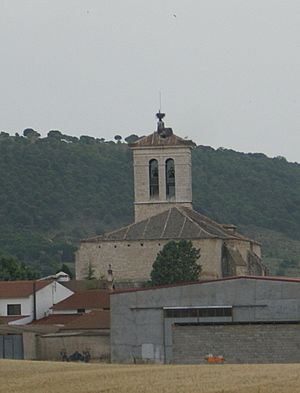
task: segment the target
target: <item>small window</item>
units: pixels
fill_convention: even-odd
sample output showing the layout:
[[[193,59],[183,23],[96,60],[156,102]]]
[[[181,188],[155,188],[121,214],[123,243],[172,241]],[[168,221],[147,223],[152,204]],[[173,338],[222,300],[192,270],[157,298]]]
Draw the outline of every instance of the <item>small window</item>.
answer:
[[[21,304],[8,304],[7,307],[7,315],[21,315]]]
[[[156,159],[152,159],[149,163],[149,189],[150,197],[155,197],[159,195],[159,179],[158,162]]]
[[[85,308],[81,308],[77,309],[77,312],[80,313],[85,313]]]
[[[167,199],[174,198],[175,196],[175,169],[174,160],[172,159],[168,159],[165,164],[165,168],[166,188],[166,195]]]
[[[207,318],[210,317],[215,317],[217,312],[217,309],[215,308],[202,308],[204,309],[199,309],[199,317]]]

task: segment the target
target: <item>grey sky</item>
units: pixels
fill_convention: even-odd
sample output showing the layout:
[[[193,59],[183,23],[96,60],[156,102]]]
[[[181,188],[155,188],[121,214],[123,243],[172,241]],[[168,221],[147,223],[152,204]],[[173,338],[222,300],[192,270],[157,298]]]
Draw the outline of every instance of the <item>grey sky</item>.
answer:
[[[263,152],[271,156],[282,155],[293,161],[300,161],[300,0],[74,0],[0,0],[0,89],[0,131],[21,132],[24,128],[32,127],[44,134],[54,128],[71,135],[86,134],[111,139],[117,133],[125,137],[132,133],[140,135],[152,132],[155,128],[155,113],[159,106],[158,92],[162,91],[162,109],[167,113],[166,122],[178,135],[191,137],[198,144],[227,147],[242,151]]]

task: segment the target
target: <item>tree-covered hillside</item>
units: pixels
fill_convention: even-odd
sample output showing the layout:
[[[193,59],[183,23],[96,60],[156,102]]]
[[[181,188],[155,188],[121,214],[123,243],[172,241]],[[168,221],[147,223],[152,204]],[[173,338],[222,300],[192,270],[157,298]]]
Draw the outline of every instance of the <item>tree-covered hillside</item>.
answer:
[[[232,150],[221,149],[215,150],[209,147],[199,146],[193,153],[193,187],[195,203],[195,208],[200,210],[221,222],[231,221],[238,225],[254,225],[282,232],[291,237],[300,239],[300,164],[288,163],[283,157],[279,157],[271,159],[262,154],[245,154],[236,152]]]
[[[51,131],[46,138],[40,138],[39,134],[30,129],[25,131],[23,136],[10,136],[2,131],[0,135],[0,250],[38,269],[44,274],[52,273],[64,262],[73,262],[74,252],[80,238],[95,235],[131,222],[133,214],[133,175],[131,154],[126,143],[121,143],[119,135],[116,143],[84,136],[79,138],[62,135],[59,131]],[[209,147],[199,146],[193,150],[193,196],[195,209],[223,223],[232,223],[242,227],[244,233],[257,237],[265,245],[264,254],[268,263],[274,266],[273,272],[282,273],[287,266],[297,269],[297,264],[300,260],[300,237],[300,164],[289,163],[281,157],[271,159],[262,154],[246,154],[224,149],[215,150]],[[278,238],[285,244],[294,245],[285,248],[285,253],[278,249]]]

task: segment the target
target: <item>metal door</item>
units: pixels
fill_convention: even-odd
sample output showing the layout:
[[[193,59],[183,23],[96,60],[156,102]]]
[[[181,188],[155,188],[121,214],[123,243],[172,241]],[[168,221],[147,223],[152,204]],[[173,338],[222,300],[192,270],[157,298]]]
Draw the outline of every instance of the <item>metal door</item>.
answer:
[[[6,335],[0,335],[0,358],[9,359],[23,359],[23,344],[22,335],[17,335],[10,334]]]

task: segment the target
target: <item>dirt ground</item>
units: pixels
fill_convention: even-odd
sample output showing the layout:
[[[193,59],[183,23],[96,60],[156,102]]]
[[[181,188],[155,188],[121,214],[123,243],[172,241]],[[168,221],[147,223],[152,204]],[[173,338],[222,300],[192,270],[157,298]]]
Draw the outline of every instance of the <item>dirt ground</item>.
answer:
[[[108,393],[174,393],[178,392],[195,393],[277,393],[285,392],[292,393],[300,393],[300,364],[232,365],[203,365],[195,366],[181,365],[121,365],[95,364],[77,364],[73,363],[26,361],[0,360],[0,393],[93,393],[103,392]]]

